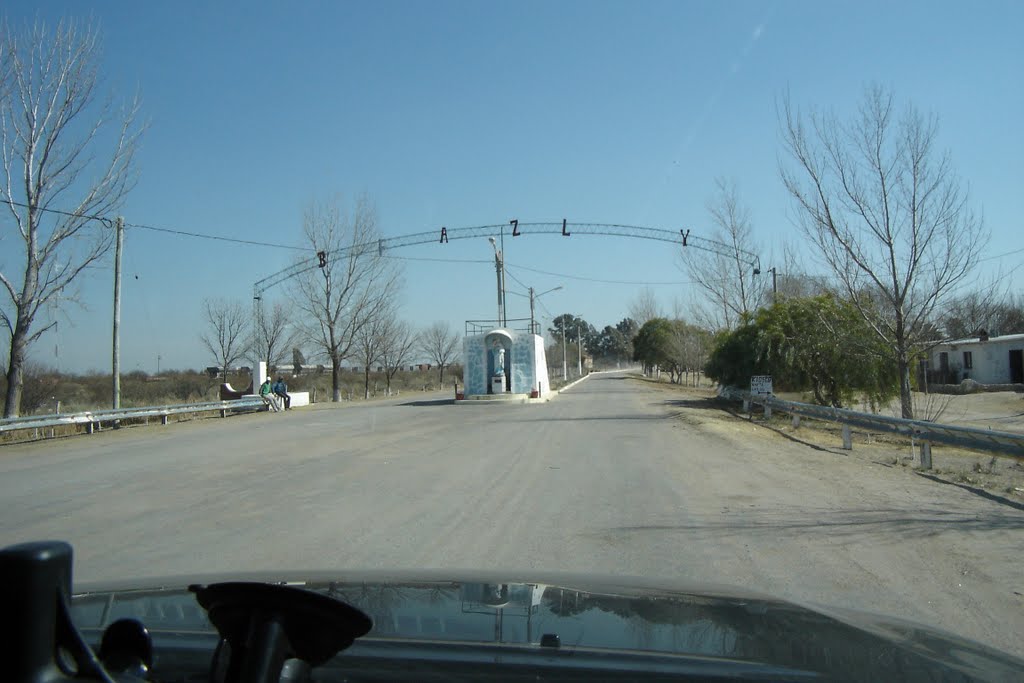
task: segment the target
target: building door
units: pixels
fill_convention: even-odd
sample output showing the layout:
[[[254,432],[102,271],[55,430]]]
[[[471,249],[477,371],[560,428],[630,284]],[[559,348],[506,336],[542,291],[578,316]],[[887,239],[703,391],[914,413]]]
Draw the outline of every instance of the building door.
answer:
[[[1010,379],[1011,383],[1024,383],[1024,350],[1018,349],[1014,350],[1009,350]]]

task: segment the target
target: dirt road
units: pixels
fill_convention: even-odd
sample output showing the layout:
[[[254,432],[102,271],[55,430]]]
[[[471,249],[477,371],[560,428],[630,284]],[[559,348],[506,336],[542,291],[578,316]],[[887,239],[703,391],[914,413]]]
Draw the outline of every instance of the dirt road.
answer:
[[[43,538],[65,538],[76,544],[78,580],[244,570],[351,568],[476,568],[528,574],[532,570],[626,574],[745,586],[799,601],[862,609],[921,621],[1024,656],[1024,510],[888,463],[806,444],[727,415],[700,398],[669,393],[617,374],[594,375],[547,405],[454,405],[436,400],[246,416],[0,448],[0,544]]]

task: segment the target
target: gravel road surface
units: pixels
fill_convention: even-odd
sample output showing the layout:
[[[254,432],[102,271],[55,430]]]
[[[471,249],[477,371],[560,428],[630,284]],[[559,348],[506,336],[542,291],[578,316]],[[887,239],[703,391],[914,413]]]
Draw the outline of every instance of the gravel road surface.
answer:
[[[47,537],[70,540],[76,547],[76,581],[242,570],[358,568],[448,568],[567,571],[664,577],[738,585],[805,602],[863,609],[923,621],[1024,657],[1024,509],[907,471],[804,445],[712,409],[704,401],[658,391],[618,373],[594,375],[545,405],[454,405],[443,399],[403,399],[373,404],[330,406],[131,429],[0,449],[0,545]]]

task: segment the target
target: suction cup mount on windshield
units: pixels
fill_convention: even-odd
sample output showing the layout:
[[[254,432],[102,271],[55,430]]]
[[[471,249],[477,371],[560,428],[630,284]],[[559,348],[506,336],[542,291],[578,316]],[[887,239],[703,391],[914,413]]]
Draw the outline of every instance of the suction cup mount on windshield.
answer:
[[[230,649],[225,682],[277,683],[287,659],[300,659],[312,668],[324,663],[338,652],[349,647],[355,639],[364,635],[372,628],[372,620],[364,612],[333,598],[294,587],[257,583],[231,582],[189,587]]]
[[[103,635],[98,657],[84,640],[71,618],[72,547],[63,541],[25,543],[0,550],[0,601],[11,629],[0,642],[0,668],[11,683],[58,683],[77,679],[114,683],[147,680],[154,661],[152,640],[144,625],[135,619],[122,619],[108,626]],[[293,587],[255,583],[220,583],[190,587],[230,650],[224,682],[278,683],[287,660],[301,660],[308,679],[308,669],[322,664],[372,628],[372,621],[365,613],[334,598]]]

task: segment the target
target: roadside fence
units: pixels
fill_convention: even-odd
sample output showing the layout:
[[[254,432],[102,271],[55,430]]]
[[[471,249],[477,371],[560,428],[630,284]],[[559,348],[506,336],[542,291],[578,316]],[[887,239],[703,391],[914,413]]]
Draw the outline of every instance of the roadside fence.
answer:
[[[248,397],[235,400],[219,401],[185,404],[106,410],[0,419],[0,434],[24,430],[50,430],[50,436],[54,435],[54,428],[71,425],[84,425],[86,433],[91,434],[101,429],[103,424],[117,424],[123,421],[142,419],[160,418],[161,424],[167,425],[169,416],[176,415],[209,412],[219,412],[222,418],[231,413],[265,410],[266,406],[260,397]]]
[[[763,405],[765,417],[769,419],[774,411],[791,415],[793,427],[798,427],[801,417],[842,424],[843,449],[852,450],[851,426],[875,432],[885,432],[901,434],[920,444],[921,466],[925,469],[932,469],[931,444],[942,444],[961,447],[1016,458],[1024,458],[1024,435],[970,427],[958,426],[918,420],[911,420],[818,405],[783,400],[771,395],[756,394],[731,388],[723,388],[719,393],[724,399],[742,401],[744,412],[749,412],[752,405]]]

